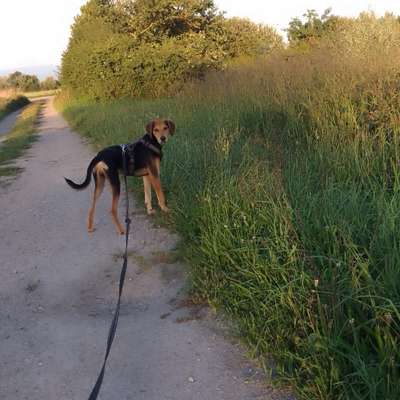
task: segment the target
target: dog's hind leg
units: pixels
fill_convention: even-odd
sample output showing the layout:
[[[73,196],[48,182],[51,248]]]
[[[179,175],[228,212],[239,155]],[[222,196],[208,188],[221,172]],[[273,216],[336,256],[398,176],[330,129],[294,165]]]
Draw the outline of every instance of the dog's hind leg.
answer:
[[[119,220],[118,215],[118,206],[120,194],[120,182],[119,177],[117,171],[108,171],[108,178],[110,182],[112,193],[112,206],[110,211],[112,218],[114,224],[119,234],[125,234],[125,231]]]
[[[93,175],[95,183],[95,188],[91,207],[89,210],[87,221],[87,229],[89,233],[93,232],[94,230],[94,223],[93,225],[96,202],[101,194],[103,190],[105,182],[105,177],[104,173],[100,170],[93,171]]]

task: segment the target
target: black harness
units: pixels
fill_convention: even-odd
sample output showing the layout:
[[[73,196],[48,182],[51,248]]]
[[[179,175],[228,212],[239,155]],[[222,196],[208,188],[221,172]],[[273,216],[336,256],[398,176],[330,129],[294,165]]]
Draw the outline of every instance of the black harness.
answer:
[[[161,158],[162,158],[162,151],[160,147],[150,142],[151,139],[147,133],[142,138],[135,142],[127,144],[121,144],[122,153],[123,161],[124,159],[123,165],[125,165],[124,172],[127,176],[135,176],[135,148],[140,144],[142,145]]]

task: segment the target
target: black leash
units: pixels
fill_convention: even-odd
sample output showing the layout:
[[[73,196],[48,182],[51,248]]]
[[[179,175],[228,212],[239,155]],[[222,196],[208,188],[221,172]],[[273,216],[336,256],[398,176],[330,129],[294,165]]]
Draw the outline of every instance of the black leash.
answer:
[[[113,319],[109,331],[105,356],[102,368],[92,391],[89,397],[89,400],[96,400],[98,396],[103,380],[106,364],[110,351],[115,335],[119,317],[121,298],[124,284],[128,260],[128,241],[131,221],[129,217],[129,201],[127,181],[127,174],[126,155],[125,153],[126,149],[125,145],[122,145],[123,170],[126,196],[126,212],[125,223],[126,227],[125,238],[125,250],[123,260],[123,264],[120,275],[119,286],[119,291],[117,303]]]

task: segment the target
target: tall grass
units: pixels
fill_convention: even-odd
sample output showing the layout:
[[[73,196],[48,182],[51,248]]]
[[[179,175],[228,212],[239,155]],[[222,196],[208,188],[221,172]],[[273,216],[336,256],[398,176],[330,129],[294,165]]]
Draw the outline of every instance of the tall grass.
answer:
[[[280,378],[294,384],[300,399],[400,399],[400,313],[400,224],[399,123],[400,29],[394,18],[379,19],[366,15],[351,22],[336,36],[303,53],[289,50],[263,61],[236,67],[226,72],[210,75],[204,83],[193,85],[178,97],[151,101],[121,101],[110,104],[96,104],[65,98],[62,106],[67,117],[78,130],[101,145],[125,142],[141,135],[146,121],[157,115],[169,116],[177,122],[177,135],[167,147],[162,171],[175,224],[186,243],[186,254],[191,266],[191,282],[195,291],[234,317],[251,349],[259,356],[272,355],[276,360]]]
[[[41,97],[53,96],[57,95],[60,91],[60,89],[51,89],[47,90],[43,90],[30,92],[25,92],[24,95],[30,99],[33,99]]]
[[[18,95],[13,97],[1,98],[0,96],[0,120],[10,113],[17,110],[26,105],[29,104],[29,100],[24,96]]]
[[[0,144],[0,178],[8,177],[16,175],[21,169],[14,164],[15,159],[21,156],[32,144],[37,139],[36,130],[36,124],[42,105],[40,102],[35,102],[26,107],[21,113],[16,121],[15,125]],[[0,183],[5,183],[2,180]]]

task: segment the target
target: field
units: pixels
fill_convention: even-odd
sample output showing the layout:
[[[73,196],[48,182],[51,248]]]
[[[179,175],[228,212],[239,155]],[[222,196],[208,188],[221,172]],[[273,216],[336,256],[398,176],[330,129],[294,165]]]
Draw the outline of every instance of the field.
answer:
[[[173,214],[167,220],[182,236],[187,260],[191,266],[192,292],[224,310],[237,321],[244,339],[254,354],[265,360],[275,359],[281,381],[292,383],[301,399],[398,399],[400,395],[399,305],[400,257],[400,188],[399,161],[400,99],[398,95],[399,29],[390,19],[384,23],[368,18],[337,41],[329,41],[306,51],[285,50],[265,60],[242,62],[224,72],[209,74],[204,82],[190,85],[178,96],[153,100],[121,100],[104,104],[75,99],[64,93],[57,102],[73,126],[99,146],[132,141],[143,134],[145,122],[160,114],[176,121],[178,131],[165,150],[162,177]],[[392,28],[391,41],[385,34]]]

